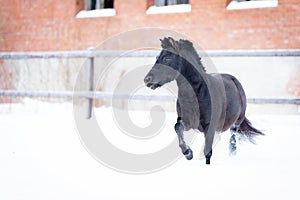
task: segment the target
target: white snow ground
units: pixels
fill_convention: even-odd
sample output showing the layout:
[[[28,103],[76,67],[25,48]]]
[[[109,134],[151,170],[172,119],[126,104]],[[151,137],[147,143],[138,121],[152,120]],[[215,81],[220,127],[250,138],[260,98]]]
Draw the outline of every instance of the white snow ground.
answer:
[[[6,200],[27,199],[33,200],[42,199],[90,199],[183,199],[241,199],[245,200],[264,199],[300,199],[299,189],[300,171],[300,144],[300,115],[254,115],[248,116],[255,126],[265,130],[266,136],[260,138],[257,145],[243,143],[238,145],[238,154],[234,157],[230,157],[227,150],[229,136],[228,132],[221,134],[221,140],[214,149],[211,166],[207,166],[198,157],[203,141],[203,136],[199,133],[192,147],[195,159],[188,161],[183,157],[171,166],[155,173],[142,175],[133,175],[120,173],[106,167],[97,162],[83,147],[77,134],[72,114],[72,104],[52,104],[33,101],[26,101],[25,105],[0,105],[0,199]],[[118,131],[114,124],[109,108],[100,108],[96,110],[97,118],[106,118],[106,127],[110,127],[113,133]],[[176,118],[176,113],[168,113],[168,117],[175,120],[168,120],[163,131],[170,137],[176,137],[172,127]],[[131,112],[132,117],[138,116],[139,121],[147,118],[147,112]],[[142,148],[138,141],[129,151],[134,151]],[[124,144],[119,141],[120,148],[126,148],[126,138]],[[143,143],[143,147],[152,148],[150,140],[148,145]],[[153,140],[158,137],[168,140],[168,136],[156,136]],[[155,148],[161,148],[156,144]]]

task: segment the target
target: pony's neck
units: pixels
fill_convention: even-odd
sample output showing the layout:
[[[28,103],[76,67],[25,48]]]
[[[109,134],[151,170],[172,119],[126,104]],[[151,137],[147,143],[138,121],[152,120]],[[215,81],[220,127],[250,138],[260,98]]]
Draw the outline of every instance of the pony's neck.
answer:
[[[188,95],[185,93],[189,93],[188,90],[189,92],[188,88],[192,88],[195,91],[197,91],[202,85],[206,83],[205,78],[206,80],[206,75],[207,75],[203,68],[200,68],[203,66],[201,66],[197,68],[195,67],[191,64],[187,62],[186,62],[182,69],[180,73],[181,73],[176,80],[178,86],[179,92],[185,95]]]

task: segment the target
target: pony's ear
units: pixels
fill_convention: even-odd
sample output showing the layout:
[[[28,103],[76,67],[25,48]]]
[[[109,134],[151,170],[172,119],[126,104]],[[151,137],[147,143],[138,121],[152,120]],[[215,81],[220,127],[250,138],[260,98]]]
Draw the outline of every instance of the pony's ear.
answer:
[[[166,37],[168,38],[164,37],[166,38],[160,39],[161,43],[161,47],[164,49],[166,49],[170,51],[178,52],[179,50],[179,45],[178,47],[177,41],[176,41],[171,37]]]
[[[172,37],[168,37],[169,43],[173,46],[171,47],[175,47],[176,46],[176,42]]]
[[[168,39],[169,38],[164,37],[166,38],[160,39],[161,43],[161,47],[165,49],[169,48],[171,45]]]

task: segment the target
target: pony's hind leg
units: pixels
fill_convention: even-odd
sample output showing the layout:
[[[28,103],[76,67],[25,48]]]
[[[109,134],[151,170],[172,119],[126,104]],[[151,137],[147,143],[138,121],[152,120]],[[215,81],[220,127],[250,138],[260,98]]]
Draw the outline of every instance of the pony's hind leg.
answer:
[[[236,155],[236,149],[237,151],[236,142],[236,137],[237,129],[236,127],[232,127],[230,128],[231,136],[229,142],[229,154],[232,155]]]
[[[192,151],[186,143],[185,143],[183,135],[184,130],[184,126],[182,121],[180,117],[178,117],[177,122],[174,127],[175,130],[177,134],[179,142],[179,145],[183,154],[184,154],[187,160],[191,160],[193,157],[193,153]]]

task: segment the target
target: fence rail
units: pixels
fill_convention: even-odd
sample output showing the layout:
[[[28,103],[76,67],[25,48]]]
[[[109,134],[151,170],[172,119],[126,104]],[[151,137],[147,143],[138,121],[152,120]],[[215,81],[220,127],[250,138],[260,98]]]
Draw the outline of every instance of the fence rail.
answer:
[[[159,95],[137,94],[117,94],[110,92],[89,92],[83,91],[79,92],[63,91],[27,91],[5,90],[0,90],[0,96],[24,97],[37,98],[71,98],[69,99],[76,98],[99,99],[115,99],[124,100],[128,99],[133,100],[158,101],[170,101],[168,102],[176,101],[177,97],[173,95]],[[247,101],[248,103],[257,104],[293,104],[300,105],[300,98],[248,98]]]
[[[0,59],[39,59],[62,58],[75,58],[108,57],[114,57],[118,56],[131,57],[154,57],[158,55],[160,51],[154,50],[150,50],[128,51],[108,51],[86,50],[81,51],[67,51],[45,52],[0,52]],[[286,50],[282,49],[280,50],[217,50],[199,51],[199,55],[205,55],[211,57],[276,57],[289,57],[300,56],[300,49]]]
[[[23,97],[37,98],[41,97],[50,98],[84,98],[88,100],[87,119],[92,116],[93,99],[129,99],[153,101],[176,101],[176,96],[160,95],[161,96],[153,95],[146,95],[116,94],[104,92],[98,92],[94,91],[93,81],[94,71],[94,60],[98,57],[154,57],[158,55],[160,51],[154,50],[122,51],[101,51],[90,48],[88,50],[80,51],[68,51],[46,52],[0,52],[0,59],[40,59],[63,58],[87,58],[89,61],[89,66],[87,78],[87,90],[82,92],[64,91],[27,91],[5,90],[0,90],[0,96]],[[201,51],[197,52],[202,56],[217,57],[300,57],[300,49],[282,49],[280,50],[217,50]],[[293,99],[279,98],[247,98],[248,103],[261,104],[293,104],[300,105],[300,99],[298,98]]]

